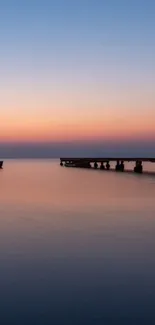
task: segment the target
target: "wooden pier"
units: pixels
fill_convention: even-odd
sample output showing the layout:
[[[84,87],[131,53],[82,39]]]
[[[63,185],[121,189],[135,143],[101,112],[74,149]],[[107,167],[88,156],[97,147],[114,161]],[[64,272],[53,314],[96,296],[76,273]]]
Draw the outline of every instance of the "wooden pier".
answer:
[[[125,162],[135,162],[134,172],[137,173],[142,173],[143,171],[143,162],[148,162],[155,163],[155,158],[144,158],[140,157],[134,158],[126,158],[122,157],[118,158],[116,157],[108,158],[110,157],[106,158],[60,158],[60,165],[63,166],[69,167],[84,168],[93,168],[94,167],[95,169],[99,168],[103,170],[110,170],[111,166],[110,165],[111,162],[116,162],[115,169],[117,171],[121,171],[122,173],[125,169]]]

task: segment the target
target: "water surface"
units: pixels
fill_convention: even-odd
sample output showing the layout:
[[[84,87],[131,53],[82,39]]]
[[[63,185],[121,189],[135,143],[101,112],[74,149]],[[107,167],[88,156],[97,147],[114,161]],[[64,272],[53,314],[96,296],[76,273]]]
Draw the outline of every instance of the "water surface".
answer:
[[[149,176],[93,170],[62,168],[57,160],[7,160],[4,165],[4,169],[0,171],[0,303],[1,309],[0,316],[1,324],[32,325],[81,325],[85,324],[94,325],[99,324],[110,325],[117,324],[134,325],[155,325],[155,177]]]

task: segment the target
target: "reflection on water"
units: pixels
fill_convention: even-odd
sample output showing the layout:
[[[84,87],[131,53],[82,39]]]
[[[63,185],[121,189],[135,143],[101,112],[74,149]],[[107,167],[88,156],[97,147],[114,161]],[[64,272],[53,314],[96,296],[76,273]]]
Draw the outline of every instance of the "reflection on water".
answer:
[[[64,168],[59,167],[59,162],[50,160],[14,161],[5,161],[4,170],[0,171],[0,286],[1,324],[32,325],[52,325],[115,324],[139,325],[144,324],[155,324],[155,256],[154,252],[155,244],[155,177],[98,171]]]

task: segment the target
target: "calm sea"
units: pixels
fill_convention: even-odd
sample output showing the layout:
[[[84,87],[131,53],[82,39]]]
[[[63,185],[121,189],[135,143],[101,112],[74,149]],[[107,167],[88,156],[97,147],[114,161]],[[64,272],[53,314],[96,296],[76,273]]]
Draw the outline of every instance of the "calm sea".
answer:
[[[19,325],[123,325],[155,325],[155,175],[140,175],[93,170],[65,168],[59,166],[59,160],[7,160],[4,165],[4,169],[0,171],[0,324]],[[145,165],[149,169],[154,166]]]

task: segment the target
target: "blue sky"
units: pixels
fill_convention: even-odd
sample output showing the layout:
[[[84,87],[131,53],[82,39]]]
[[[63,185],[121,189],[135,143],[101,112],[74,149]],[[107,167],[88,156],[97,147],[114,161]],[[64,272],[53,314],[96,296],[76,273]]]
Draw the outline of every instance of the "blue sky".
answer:
[[[155,138],[155,97],[154,93],[155,75],[155,1],[102,0],[76,1],[65,0],[49,1],[30,0],[24,1],[0,1],[0,85],[1,89],[0,104],[2,108],[0,134],[2,141],[45,141],[79,140],[88,138],[111,139],[111,133],[113,138],[124,138],[125,134],[133,139],[138,140],[147,137]],[[138,119],[138,126],[135,120]]]

